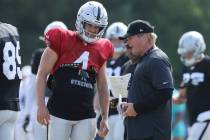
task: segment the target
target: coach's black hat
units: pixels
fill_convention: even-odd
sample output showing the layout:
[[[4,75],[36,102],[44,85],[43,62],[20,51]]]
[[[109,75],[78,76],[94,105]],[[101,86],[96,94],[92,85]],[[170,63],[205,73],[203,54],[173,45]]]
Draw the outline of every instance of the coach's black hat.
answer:
[[[129,23],[127,33],[123,36],[118,38],[121,40],[123,40],[131,36],[141,33],[149,33],[154,32],[154,26],[151,25],[148,21],[140,20],[134,20],[136,21],[131,21],[133,22]]]

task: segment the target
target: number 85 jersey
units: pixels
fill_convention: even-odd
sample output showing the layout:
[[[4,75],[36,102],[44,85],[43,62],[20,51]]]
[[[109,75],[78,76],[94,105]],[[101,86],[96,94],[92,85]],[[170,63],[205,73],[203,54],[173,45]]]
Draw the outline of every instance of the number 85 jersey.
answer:
[[[14,102],[18,102],[19,91],[19,87],[20,81],[22,77],[21,68],[21,62],[19,41],[19,35],[17,29],[13,26],[9,24],[3,23],[0,22],[0,97],[1,95],[0,104],[0,110],[4,110],[8,109],[13,110],[18,110],[18,108],[14,103]]]

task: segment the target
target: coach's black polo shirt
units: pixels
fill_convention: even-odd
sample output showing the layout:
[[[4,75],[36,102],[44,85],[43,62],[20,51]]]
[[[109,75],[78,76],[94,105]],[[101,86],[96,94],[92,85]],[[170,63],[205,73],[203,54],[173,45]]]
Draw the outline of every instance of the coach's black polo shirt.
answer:
[[[149,98],[154,94],[159,94],[159,96],[163,96],[164,93],[157,92],[162,89],[173,89],[173,82],[171,69],[171,65],[168,58],[166,54],[157,47],[154,47],[148,51],[142,58],[137,65],[131,82],[131,86],[128,95],[128,102],[134,103],[139,103],[143,102]],[[127,129],[132,131],[128,131],[128,139],[142,139],[149,138],[153,137],[154,139],[163,140],[171,140],[171,100],[169,100],[162,104],[158,106],[154,110],[143,113],[138,114],[138,116],[134,117],[127,117],[126,120]],[[148,102],[148,104],[153,104],[153,102]]]

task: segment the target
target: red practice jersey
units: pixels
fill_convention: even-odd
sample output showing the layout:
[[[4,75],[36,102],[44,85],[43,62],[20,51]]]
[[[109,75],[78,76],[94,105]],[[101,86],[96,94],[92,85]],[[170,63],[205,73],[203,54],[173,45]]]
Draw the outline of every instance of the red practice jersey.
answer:
[[[77,33],[72,31],[59,28],[60,29],[53,29],[48,32],[45,37],[48,44],[53,51],[55,51],[58,56],[58,59],[51,73],[54,78],[54,86],[52,86],[53,94],[49,100],[48,104],[48,108],[51,114],[57,117],[69,120],[79,120],[84,119],[91,118],[95,117],[95,113],[93,107],[93,101],[95,85],[95,80],[98,72],[105,62],[112,57],[114,50],[112,46],[111,42],[106,39],[101,39],[96,42],[92,44],[86,43],[79,37]]]

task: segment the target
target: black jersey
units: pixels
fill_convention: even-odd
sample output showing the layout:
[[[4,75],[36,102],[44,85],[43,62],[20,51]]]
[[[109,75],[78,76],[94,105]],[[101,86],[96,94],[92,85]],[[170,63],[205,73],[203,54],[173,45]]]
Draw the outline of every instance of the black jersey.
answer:
[[[51,97],[48,102],[48,109],[52,115],[68,120],[80,120],[84,119],[93,118],[95,117],[95,112],[93,107],[93,103],[95,84],[95,72],[88,70],[89,71],[78,69],[76,65],[72,64],[74,65],[61,65],[61,67],[57,70],[53,76],[54,81],[53,88],[52,86],[53,93]]]
[[[9,24],[4,23],[0,23],[0,98],[0,110],[11,110],[18,111],[19,109],[19,102],[18,98],[19,94],[19,89],[20,81],[22,77],[21,68],[20,43],[19,45],[19,35],[17,29],[13,26]]]
[[[210,110],[210,59],[209,57],[205,57],[202,61],[194,66],[190,67],[184,67],[183,74],[183,79],[184,85],[187,89],[187,104],[189,113],[190,121],[190,125],[192,125],[196,120],[197,116],[201,113],[205,111]]]
[[[44,48],[41,48],[37,49],[33,52],[31,62],[31,68],[32,66],[31,71],[31,72],[36,75],[37,73],[41,58],[42,55],[44,51]]]
[[[107,62],[107,71],[109,76],[120,76],[121,72],[121,68],[123,64],[127,62],[129,60],[127,56],[125,55],[120,56],[118,59],[115,59],[117,60],[111,59]],[[117,108],[118,100],[119,99],[112,99],[110,102],[109,111],[109,115],[119,114],[118,113]],[[112,92],[110,96],[112,97]],[[125,101],[124,98],[123,101]]]
[[[125,55],[120,56],[118,59],[115,59],[117,60],[111,59],[107,62],[107,71],[109,76],[119,76],[121,72],[121,68],[123,64],[129,60],[127,56]]]

